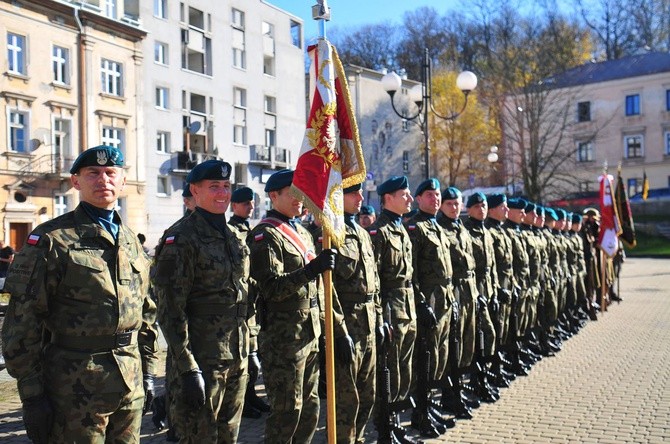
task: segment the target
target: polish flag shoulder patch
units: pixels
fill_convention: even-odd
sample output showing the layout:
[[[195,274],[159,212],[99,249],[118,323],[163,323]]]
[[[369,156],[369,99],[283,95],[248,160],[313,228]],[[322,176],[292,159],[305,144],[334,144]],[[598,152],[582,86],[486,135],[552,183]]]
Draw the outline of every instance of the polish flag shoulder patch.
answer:
[[[416,225],[414,224],[410,225],[407,226],[409,227],[407,227],[409,231],[414,231],[416,229]]]
[[[263,233],[259,233],[254,236],[254,241],[258,242],[264,239],[264,235]]]
[[[375,229],[371,230],[369,232],[370,235],[375,235],[377,234],[377,230]]]
[[[324,237],[320,236],[318,238],[318,243],[323,243],[323,238]]]
[[[34,234],[30,234],[27,240],[28,245],[33,245],[33,246],[38,244],[39,241],[41,236]]]
[[[168,236],[165,240],[165,245],[170,245],[175,243],[176,241],[176,236],[174,235],[172,236]]]

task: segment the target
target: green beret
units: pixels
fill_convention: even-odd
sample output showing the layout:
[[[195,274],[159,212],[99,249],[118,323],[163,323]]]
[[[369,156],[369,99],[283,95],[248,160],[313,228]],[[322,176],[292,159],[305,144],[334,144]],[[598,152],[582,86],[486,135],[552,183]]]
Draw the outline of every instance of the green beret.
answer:
[[[276,172],[269,177],[264,188],[265,192],[276,191],[282,189],[291,185],[292,183],[294,171],[290,169],[283,169]]]
[[[254,191],[250,188],[245,186],[237,189],[233,192],[231,198],[231,202],[235,203],[239,203],[248,202],[254,199]]]
[[[524,209],[526,213],[530,213],[535,211],[536,209],[536,204],[532,202],[527,202],[525,207]]]
[[[424,191],[429,190],[440,190],[440,185],[439,181],[435,178],[431,178],[425,180],[419,184],[416,190],[414,195],[415,197],[421,195]]]
[[[508,207],[511,209],[516,209],[521,210],[526,208],[527,202],[525,199],[516,197],[514,198],[509,198],[508,201]]]
[[[124,164],[124,160],[123,153],[118,148],[105,145],[95,146],[82,152],[75,160],[70,170],[70,174],[76,174],[82,167],[97,166],[103,166],[122,167]]]
[[[582,222],[582,217],[581,215],[577,213],[573,213],[572,216],[571,220],[572,224],[578,224]]]
[[[557,216],[557,219],[555,220],[561,221],[566,219],[567,213],[564,209],[559,208],[554,210]]]
[[[359,184],[352,185],[348,187],[343,189],[343,193],[346,194],[358,191],[362,189],[362,183],[357,183]]]
[[[193,197],[193,196],[190,190],[190,184],[187,182],[185,182],[182,193],[182,197],[188,198],[189,197]]]
[[[541,205],[536,205],[535,211],[538,216],[543,217],[545,213],[544,211],[544,207],[540,206]]]
[[[556,221],[558,220],[558,217],[556,213],[553,208],[545,207],[545,214],[546,218]]]
[[[487,202],[486,196],[483,193],[479,192],[475,192],[467,199],[466,208],[469,208],[475,205],[482,203]]]
[[[375,215],[376,213],[374,207],[373,207],[370,205],[363,205],[361,208],[360,213],[358,214],[365,215]]]
[[[407,176],[394,176],[389,179],[377,187],[377,192],[380,196],[385,194],[392,193],[396,191],[401,189],[405,189],[409,188]]]
[[[502,204],[503,203],[507,202],[507,198],[505,194],[499,193],[492,193],[494,194],[490,194],[486,197],[489,207],[491,208],[495,208]]]
[[[203,180],[229,180],[231,172],[231,165],[228,163],[221,160],[209,159],[195,166],[187,176],[186,181],[191,184],[194,184]]]
[[[443,202],[446,200],[452,200],[460,198],[462,195],[461,191],[458,188],[454,187],[447,187],[442,193],[442,194],[441,198]]]

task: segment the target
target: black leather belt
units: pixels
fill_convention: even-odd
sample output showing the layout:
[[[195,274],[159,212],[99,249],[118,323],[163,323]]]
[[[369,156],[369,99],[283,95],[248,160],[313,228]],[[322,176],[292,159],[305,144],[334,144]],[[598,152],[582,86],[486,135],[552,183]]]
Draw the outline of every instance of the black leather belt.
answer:
[[[51,332],[51,343],[63,348],[79,351],[91,352],[109,350],[133,345],[137,343],[138,331],[134,330],[135,331],[123,332],[112,335],[80,336],[69,336]]]
[[[357,303],[359,304],[373,302],[375,294],[370,294],[344,293],[339,293],[338,291],[337,296],[341,303]]]
[[[274,302],[265,302],[265,306],[268,311],[285,312],[294,311],[313,308],[318,306],[318,302],[316,298],[312,298],[310,299],[303,299],[296,301]]]
[[[247,304],[245,303],[228,304],[214,303],[199,303],[195,304],[189,304],[187,308],[187,314],[190,316],[197,316],[220,315],[242,318],[246,318],[247,314]]]

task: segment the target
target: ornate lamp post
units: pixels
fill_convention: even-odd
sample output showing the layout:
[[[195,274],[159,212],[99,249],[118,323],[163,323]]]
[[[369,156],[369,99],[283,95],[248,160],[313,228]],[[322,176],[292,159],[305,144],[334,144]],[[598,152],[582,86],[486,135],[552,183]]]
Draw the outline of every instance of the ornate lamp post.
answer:
[[[402,86],[402,79],[394,72],[384,75],[381,81],[384,89],[389,94],[394,112],[400,117],[404,119],[411,120],[417,119],[424,136],[425,178],[430,178],[430,152],[429,137],[428,114],[429,109],[437,117],[446,121],[450,121],[454,120],[465,110],[469,93],[477,87],[477,78],[475,74],[469,71],[462,71],[457,78],[457,87],[463,92],[465,99],[462,109],[458,112],[447,115],[442,115],[435,110],[432,99],[431,80],[431,63],[427,47],[424,51],[424,59],[422,66],[421,84],[414,86],[409,92],[410,98],[416,105],[418,109],[415,115],[411,116],[405,116],[398,112],[395,106],[394,100],[394,94]]]

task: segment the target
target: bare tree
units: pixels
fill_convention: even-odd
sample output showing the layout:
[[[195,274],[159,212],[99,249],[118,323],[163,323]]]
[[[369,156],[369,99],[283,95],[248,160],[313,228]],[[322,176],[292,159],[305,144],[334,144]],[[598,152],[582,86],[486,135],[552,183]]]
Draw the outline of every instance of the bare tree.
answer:
[[[338,50],[340,57],[344,64],[351,64],[377,70],[384,68],[396,69],[396,36],[399,30],[396,26],[385,23],[364,25],[356,29],[334,27],[330,32],[332,42]]]
[[[597,38],[599,44],[603,49],[606,60],[618,59],[635,52],[639,48],[635,34],[635,19],[631,12],[631,6],[634,2],[630,0],[607,0],[591,1],[577,0],[577,4],[581,12],[581,17]]]

